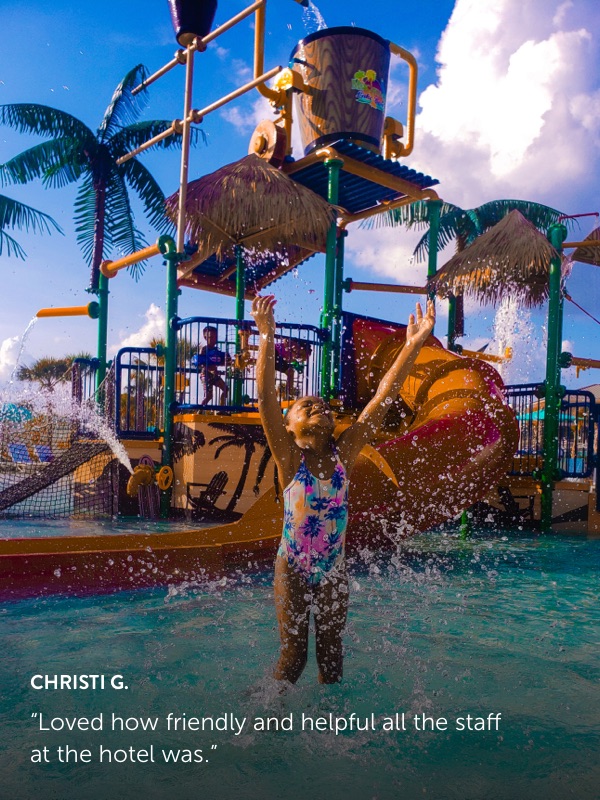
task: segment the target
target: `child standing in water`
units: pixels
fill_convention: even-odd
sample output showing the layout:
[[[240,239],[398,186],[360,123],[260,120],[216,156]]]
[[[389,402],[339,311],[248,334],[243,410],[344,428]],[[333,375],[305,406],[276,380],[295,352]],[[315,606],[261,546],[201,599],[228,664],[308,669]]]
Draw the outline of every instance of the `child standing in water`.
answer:
[[[419,303],[407,326],[406,344],[380,383],[375,394],[354,423],[335,439],[333,414],[329,406],[318,397],[302,397],[290,407],[284,421],[276,392],[274,295],[254,298],[252,311],[260,336],[256,374],[259,410],[269,446],[277,467],[284,498],[284,529],[275,565],[274,591],[281,643],[281,652],[274,674],[275,678],[295,683],[301,675],[307,660],[309,618],[312,606],[316,631],[316,653],[320,683],[335,683],[342,679],[343,660],[342,635],[346,621],[348,602],[348,584],[345,566],[345,534],[347,522],[349,476],[360,451],[371,441],[382,423],[390,404],[397,396],[435,322],[434,304],[429,300],[425,317]]]

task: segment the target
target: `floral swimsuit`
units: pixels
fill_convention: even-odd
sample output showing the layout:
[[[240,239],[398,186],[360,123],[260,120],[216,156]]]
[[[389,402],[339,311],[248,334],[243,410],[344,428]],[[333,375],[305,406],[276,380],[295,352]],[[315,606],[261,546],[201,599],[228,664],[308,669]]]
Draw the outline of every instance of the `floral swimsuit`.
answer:
[[[338,450],[334,448],[336,464],[330,480],[319,480],[307,468],[303,452],[298,471],[284,491],[284,522],[283,533],[278,555],[287,559],[291,567],[305,578],[309,585],[316,586],[329,573],[343,562],[347,522],[348,490],[349,483],[345,469],[339,458]]]

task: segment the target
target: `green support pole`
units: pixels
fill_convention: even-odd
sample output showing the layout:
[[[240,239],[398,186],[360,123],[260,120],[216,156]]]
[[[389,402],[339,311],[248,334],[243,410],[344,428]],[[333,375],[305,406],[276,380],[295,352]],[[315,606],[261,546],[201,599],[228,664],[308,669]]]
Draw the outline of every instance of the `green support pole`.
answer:
[[[440,213],[442,202],[441,200],[428,200],[428,207],[430,208],[429,221],[429,241],[428,264],[428,269],[427,274],[428,280],[435,276],[437,272],[438,238],[439,229]],[[431,290],[428,294],[430,300],[435,301],[435,292]]]
[[[172,467],[173,433],[173,413],[176,395],[175,389],[177,360],[177,331],[176,326],[178,305],[177,268],[180,258],[174,240],[168,236],[161,236],[158,241],[161,253],[165,256],[167,276],[166,281],[166,325],[165,346],[163,431],[162,466]],[[161,517],[167,518],[169,514],[171,498],[171,490],[161,492]]]
[[[341,230],[337,239],[337,245],[335,271],[334,300],[333,315],[333,345],[332,364],[333,362],[331,389],[332,396],[337,397],[339,393],[341,362],[342,313],[343,309],[344,254],[345,240],[347,234],[347,230]]]
[[[461,514],[461,519],[460,523],[459,534],[461,539],[467,539],[471,536],[473,528],[472,523],[472,513],[468,510],[463,510]]]
[[[448,298],[448,323],[447,342],[448,350],[455,351],[456,333],[456,297],[454,294],[450,294]]]
[[[109,291],[108,287],[109,279],[100,272],[97,294],[98,298],[98,329],[97,352],[98,366],[96,374],[96,393],[97,401],[102,409],[104,406],[104,393],[102,387],[103,382],[106,376],[107,366],[107,343],[108,321],[108,301]]]
[[[337,239],[337,221],[333,220],[327,236],[323,309],[319,326],[329,332],[330,336],[323,344],[322,351],[321,376],[321,394],[327,402],[331,397],[333,343],[331,338],[333,317],[335,282]],[[339,173],[343,163],[342,159],[327,159],[324,163],[328,170],[328,201],[334,205],[338,203],[339,187]]]
[[[552,522],[553,490],[557,474],[559,423],[559,416],[561,395],[560,382],[560,365],[559,358],[561,349],[562,323],[561,251],[567,232],[566,227],[560,223],[549,228],[548,237],[552,245],[558,251],[559,256],[551,260],[549,274],[549,294],[547,336],[547,357],[546,364],[543,457],[541,507],[541,531],[550,531]]]
[[[236,355],[241,352],[241,342],[239,334],[245,317],[245,263],[243,255],[243,248],[239,245],[235,245],[236,271],[236,320],[238,324],[235,348]],[[243,376],[237,368],[234,373],[233,400],[234,405],[241,406],[242,402]]]

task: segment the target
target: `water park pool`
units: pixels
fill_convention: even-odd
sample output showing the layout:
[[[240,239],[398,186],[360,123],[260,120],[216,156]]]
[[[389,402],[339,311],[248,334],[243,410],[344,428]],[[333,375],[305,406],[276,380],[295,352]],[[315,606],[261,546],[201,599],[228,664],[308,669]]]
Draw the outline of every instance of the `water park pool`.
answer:
[[[404,541],[392,555],[369,555],[351,566],[351,602],[346,641],[345,679],[340,686],[318,686],[313,651],[299,685],[280,695],[269,677],[277,646],[270,572],[241,573],[209,583],[86,597],[51,597],[6,603],[0,615],[3,731],[0,776],[5,795],[14,798],[163,798],[175,792],[178,798],[270,798],[406,798],[473,799],[597,797],[600,773],[596,760],[600,736],[597,725],[600,615],[596,578],[600,562],[599,541],[583,536],[540,535],[525,531],[478,531],[462,540],[456,530],[446,528]],[[123,717],[216,717],[231,713],[249,720],[242,733],[212,732],[39,732],[34,712],[53,717],[116,715]],[[97,751],[100,745],[110,748],[202,748],[204,763],[31,764],[31,749],[65,745]],[[76,674],[123,674],[130,691],[35,691],[28,685],[32,674]],[[374,714],[375,731],[301,731],[301,718],[349,719],[353,711],[362,724]],[[498,729],[456,731],[455,719],[501,714]],[[293,731],[254,731],[249,723],[256,718],[288,718],[292,714]],[[447,730],[416,732],[413,721],[421,715],[448,720]],[[404,711],[407,731],[382,731],[383,719]]]

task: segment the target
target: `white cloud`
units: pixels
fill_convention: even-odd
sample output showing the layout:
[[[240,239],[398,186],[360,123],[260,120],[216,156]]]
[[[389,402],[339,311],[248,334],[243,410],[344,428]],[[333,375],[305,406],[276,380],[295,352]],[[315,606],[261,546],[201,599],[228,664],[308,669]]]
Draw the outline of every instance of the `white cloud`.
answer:
[[[144,315],[145,321],[138,330],[125,337],[117,346],[110,348],[112,356],[122,347],[145,347],[149,346],[152,339],[164,339],[165,333],[165,318],[163,310],[159,307],[152,303],[146,311]]]
[[[419,286],[425,285],[427,273],[427,262],[417,261],[413,255],[415,247],[423,235],[423,230],[408,230],[400,226],[396,227],[383,226],[370,228],[360,227],[359,223],[350,225],[346,248],[346,257],[359,267],[364,267],[386,277],[394,279],[398,283]],[[454,254],[454,247],[452,244],[438,253],[438,269]]]
[[[564,22],[565,18],[567,14],[573,7],[573,2],[570,0],[566,0],[566,2],[561,3],[555,13],[552,22],[555,27],[560,27]]]
[[[346,247],[346,257],[358,267],[365,267],[382,276],[393,278],[394,282],[413,285],[425,285],[427,268],[425,264],[417,263],[413,256],[413,250],[422,233],[409,232],[399,227],[362,228],[355,224],[350,227]]]
[[[20,336],[14,336],[3,340],[0,344],[0,382],[4,382],[9,380],[17,362],[17,358],[19,354],[20,346]]]
[[[458,0],[438,48],[438,81],[426,88],[420,96],[422,111],[418,114],[415,159],[442,181],[442,196],[462,206],[472,206],[496,197],[522,196],[541,202],[557,203],[558,190],[565,200],[564,188],[587,176],[598,161],[597,143],[599,130],[597,56],[594,42],[600,27],[600,21],[590,0],[562,3],[539,0]]]
[[[249,64],[241,59],[231,59],[231,66],[237,79],[248,80],[252,75],[252,70]]]
[[[253,101],[251,105],[238,105],[226,106],[219,114],[228,122],[242,135],[246,135],[254,130],[258,123],[265,119],[274,119],[273,110],[269,104],[268,100],[261,95]]]
[[[214,45],[214,49],[217,56],[220,60],[224,60],[228,58],[230,53],[230,50],[219,45]],[[212,46],[212,42],[209,46],[210,47]]]

